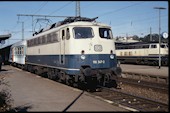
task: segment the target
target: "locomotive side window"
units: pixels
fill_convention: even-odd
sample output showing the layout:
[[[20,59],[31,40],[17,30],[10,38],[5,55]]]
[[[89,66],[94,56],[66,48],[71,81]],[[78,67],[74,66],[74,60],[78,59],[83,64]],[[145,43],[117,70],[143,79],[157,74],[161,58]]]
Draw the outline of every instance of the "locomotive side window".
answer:
[[[114,38],[112,37],[112,33],[110,29],[108,28],[99,28],[99,34],[101,38],[110,39]]]
[[[35,45],[38,45],[38,38],[35,38]]]
[[[62,40],[66,39],[65,38],[65,30],[62,30]]]
[[[45,44],[46,42],[46,37],[44,36],[42,36],[42,44]]]
[[[42,38],[40,37],[38,37],[38,44],[42,44]]]
[[[93,38],[94,37],[93,33],[92,28],[88,27],[75,27],[73,28],[74,32],[74,35],[75,39],[89,38]]]
[[[47,37],[47,43],[53,42],[52,41],[52,39],[51,34],[48,34]]]
[[[27,43],[28,47],[30,47],[30,40],[28,40]]]
[[[56,42],[57,40],[57,34],[56,33],[52,33],[53,41]]]
[[[31,46],[35,45],[34,44],[34,40],[32,38],[31,40]]]
[[[67,28],[66,33],[66,39],[69,40],[70,39],[70,35],[69,28]]]
[[[60,41],[59,38],[59,32],[55,32],[54,35],[55,39],[54,37],[54,41],[59,42]]]

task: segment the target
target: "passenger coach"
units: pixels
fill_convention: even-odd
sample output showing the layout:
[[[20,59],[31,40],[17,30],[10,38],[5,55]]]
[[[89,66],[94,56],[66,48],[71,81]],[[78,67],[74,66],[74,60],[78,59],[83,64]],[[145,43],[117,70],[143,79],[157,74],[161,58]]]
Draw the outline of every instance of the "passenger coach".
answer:
[[[118,60],[122,63],[134,63],[141,64],[154,65],[158,65],[159,59],[159,48],[160,48],[161,64],[164,65],[168,65],[168,45],[165,43],[161,43],[160,47],[159,45],[159,43],[154,43],[156,42],[151,43],[141,42],[134,42],[130,43],[120,42],[116,42],[116,53]]]
[[[11,64],[18,67],[19,67],[23,69],[25,66],[26,51],[27,44],[26,40],[22,40],[24,41],[20,41],[15,43],[10,47],[9,62],[13,63]]]

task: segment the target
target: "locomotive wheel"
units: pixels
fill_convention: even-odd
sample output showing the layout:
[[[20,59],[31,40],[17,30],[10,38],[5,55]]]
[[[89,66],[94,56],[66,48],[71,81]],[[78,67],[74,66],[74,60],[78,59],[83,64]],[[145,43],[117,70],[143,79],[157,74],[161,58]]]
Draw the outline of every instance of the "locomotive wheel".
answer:
[[[21,69],[24,70],[24,65],[21,65]]]
[[[86,84],[87,82],[86,87],[87,91],[91,92],[96,91],[97,83],[97,79],[98,78],[89,76],[85,78],[86,80]]]
[[[59,79],[57,80],[61,83],[66,83],[66,74],[63,72],[59,72],[58,77]]]
[[[112,87],[117,88],[118,85],[117,84],[116,77],[114,81],[113,77],[110,77],[113,75],[107,74],[104,76],[103,86],[111,88]],[[111,78],[112,78],[112,79],[111,80]]]
[[[66,84],[69,86],[73,86],[73,79],[68,75],[66,75]]]
[[[136,64],[140,64],[140,60],[136,60]]]
[[[157,61],[153,61],[153,65],[156,66],[158,65],[158,62]]]
[[[167,66],[168,64],[168,62],[167,61],[163,61],[162,64],[163,66]]]
[[[55,74],[53,69],[49,69],[49,71],[47,73],[48,78],[52,80],[55,80],[56,78]]]

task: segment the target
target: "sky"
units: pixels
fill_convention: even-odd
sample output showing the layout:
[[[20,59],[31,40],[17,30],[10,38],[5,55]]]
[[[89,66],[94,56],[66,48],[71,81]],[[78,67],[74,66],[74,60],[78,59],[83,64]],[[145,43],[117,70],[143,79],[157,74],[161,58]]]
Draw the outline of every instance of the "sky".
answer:
[[[160,14],[161,32],[169,32],[168,27],[169,23],[168,18],[168,12],[169,8],[168,5],[168,1],[80,1],[80,16],[85,17],[91,18],[98,17],[96,21],[110,25],[113,33],[113,37],[122,36],[124,37],[128,35],[129,36],[138,35],[136,36],[143,37],[151,33],[155,33],[159,34],[159,10],[153,7],[163,7],[167,9],[163,10],[160,10]],[[0,1],[0,35],[11,33],[13,35],[8,39],[4,45],[0,44],[0,47],[9,45],[21,40],[23,35],[22,29],[24,28],[24,39],[29,39],[32,35],[32,29],[38,31],[39,29],[60,21],[64,20],[66,18],[56,17],[47,17],[46,20],[41,17],[32,17],[27,15],[38,15],[61,16],[76,16],[76,1]],[[33,19],[33,24],[32,22]]]

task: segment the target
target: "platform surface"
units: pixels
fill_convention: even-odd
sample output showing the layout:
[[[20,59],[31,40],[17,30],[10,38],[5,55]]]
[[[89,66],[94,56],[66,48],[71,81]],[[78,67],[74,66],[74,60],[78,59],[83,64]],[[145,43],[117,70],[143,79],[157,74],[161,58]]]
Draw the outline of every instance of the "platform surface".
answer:
[[[140,65],[125,64],[120,64],[121,69],[122,67],[122,72],[125,72],[123,73],[127,72],[141,74],[151,75],[158,76],[167,76],[168,78],[169,74],[168,68],[170,67],[161,66],[160,70],[158,66],[154,66]]]
[[[57,111],[61,112],[70,111],[112,111],[116,112],[123,111],[127,111],[129,110],[112,105],[111,104],[100,99],[95,98],[88,93],[88,92],[77,89],[57,82],[49,79],[48,78],[44,78],[34,74],[9,66],[4,66],[3,65],[1,73],[0,71],[0,76],[4,76],[4,80],[8,83],[9,86],[3,86],[7,88],[10,93],[13,100],[13,107],[18,111],[16,112],[23,111]]]

